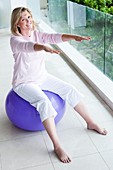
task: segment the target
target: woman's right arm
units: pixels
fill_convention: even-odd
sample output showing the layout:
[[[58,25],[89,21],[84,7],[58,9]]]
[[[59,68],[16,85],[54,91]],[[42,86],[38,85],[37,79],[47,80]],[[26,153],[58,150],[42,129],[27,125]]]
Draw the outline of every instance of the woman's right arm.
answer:
[[[48,46],[39,44],[37,43],[29,42],[25,42],[13,37],[10,39],[10,44],[13,52],[15,53],[16,52],[25,52],[30,53],[31,52],[40,51],[44,50],[46,52],[55,53],[59,54],[61,52],[58,50],[56,50]]]
[[[60,50],[57,50],[52,48],[48,46],[42,45],[36,43],[34,46],[34,50],[36,51],[40,51],[43,50],[47,52],[53,53],[60,54]]]
[[[13,53],[22,52],[31,53],[29,52],[34,52],[34,43],[33,42],[29,42],[23,41],[21,39],[13,37],[11,37],[10,41],[10,45],[13,52]]]

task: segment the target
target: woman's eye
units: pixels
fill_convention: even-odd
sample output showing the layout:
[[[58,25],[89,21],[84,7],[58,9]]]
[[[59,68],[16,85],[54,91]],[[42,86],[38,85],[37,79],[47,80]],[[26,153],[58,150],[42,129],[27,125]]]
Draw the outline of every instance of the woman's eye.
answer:
[[[28,18],[31,18],[31,16],[28,16]]]
[[[24,21],[24,19],[21,20]]]

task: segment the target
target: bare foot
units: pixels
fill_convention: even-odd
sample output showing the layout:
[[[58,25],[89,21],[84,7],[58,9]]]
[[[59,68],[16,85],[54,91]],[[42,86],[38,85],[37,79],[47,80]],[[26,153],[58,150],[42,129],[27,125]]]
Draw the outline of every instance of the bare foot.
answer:
[[[106,135],[107,133],[107,132],[104,128],[100,128],[97,124],[87,124],[87,128],[90,130],[93,130],[99,133],[99,134]]]
[[[58,147],[59,148],[55,148],[54,151],[61,162],[66,163],[72,162],[71,161],[71,160],[68,156],[64,151],[62,148]]]

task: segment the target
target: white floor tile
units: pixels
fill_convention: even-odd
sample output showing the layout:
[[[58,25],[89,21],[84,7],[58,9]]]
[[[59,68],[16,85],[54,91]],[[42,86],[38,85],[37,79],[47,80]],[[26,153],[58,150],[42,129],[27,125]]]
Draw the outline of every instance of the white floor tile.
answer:
[[[102,152],[100,153],[103,158],[108,166],[110,170],[113,170],[113,150],[109,150],[111,151]]]
[[[0,145],[0,149],[2,164],[2,170],[12,170],[24,168],[31,166],[35,166],[40,165],[47,163],[50,163],[50,159],[46,149],[46,147],[41,134],[37,136],[30,137],[24,138],[24,137],[21,139],[4,142],[2,143],[1,141]]]
[[[98,150],[100,152],[104,151],[108,151],[112,149],[113,149],[113,120],[112,121],[108,121],[108,122],[100,124],[102,125],[100,126],[105,127],[108,132],[108,134],[104,136],[105,135],[101,135],[96,133],[92,131],[89,131],[87,132],[91,139],[94,144]]]
[[[62,170],[60,169],[65,170],[109,170],[109,169],[103,160],[100,156],[99,154],[92,154],[94,155],[90,155],[83,157],[75,158],[73,161],[72,159],[72,163],[68,164],[54,163],[55,170]]]
[[[9,140],[18,139],[23,137],[32,136],[37,136],[41,134],[41,132],[31,132],[22,130],[14,126],[7,117],[8,116],[5,116],[6,113],[4,111],[4,115],[1,115],[1,112],[0,115],[0,142]]]
[[[54,170],[54,168],[52,164],[43,164],[45,165],[41,165],[33,167],[26,168],[22,169],[17,169],[20,170]]]
[[[2,170],[2,166],[1,157],[1,153],[0,155],[0,170]]]
[[[64,147],[65,151],[69,154],[72,159],[75,157],[88,155],[89,154],[96,153],[97,151],[97,150],[86,133],[85,132],[83,128],[81,127],[75,127],[77,128],[61,131],[60,133],[58,130],[58,134],[63,147]],[[53,149],[50,141],[48,137],[48,135],[44,134],[44,138],[49,151],[51,156],[52,161],[55,162],[53,161],[58,161],[58,159],[56,159],[56,155],[52,152],[52,148]]]

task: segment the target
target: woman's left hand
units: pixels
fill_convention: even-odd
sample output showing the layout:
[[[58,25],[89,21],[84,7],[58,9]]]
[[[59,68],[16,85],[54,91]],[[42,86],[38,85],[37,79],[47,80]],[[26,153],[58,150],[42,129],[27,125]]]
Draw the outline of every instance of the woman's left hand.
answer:
[[[89,37],[79,36],[76,35],[74,38],[75,40],[80,42],[84,40],[91,40],[91,37],[87,36]]]

